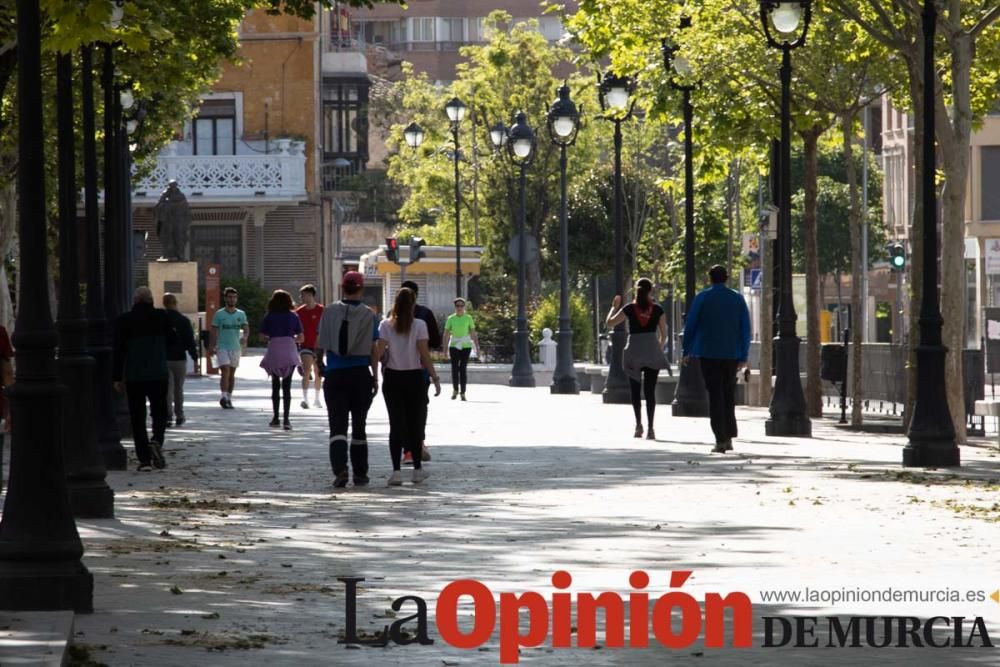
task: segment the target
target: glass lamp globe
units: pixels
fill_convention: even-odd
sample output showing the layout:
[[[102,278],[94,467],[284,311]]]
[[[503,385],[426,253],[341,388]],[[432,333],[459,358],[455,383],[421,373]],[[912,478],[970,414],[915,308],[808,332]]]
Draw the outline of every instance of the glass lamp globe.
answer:
[[[513,153],[519,158],[524,159],[530,156],[532,149],[532,143],[529,139],[523,138],[519,138],[514,141],[513,146]]]
[[[802,8],[800,2],[780,2],[771,15],[771,19],[775,29],[782,33],[787,34],[797,31],[802,14]]]
[[[672,66],[676,74],[683,76],[688,76],[691,71],[690,62],[682,56],[675,56],[673,59]]]
[[[573,118],[568,116],[559,116],[554,119],[552,125],[554,131],[557,136],[564,138],[571,136],[575,128],[576,124]]]
[[[135,133],[138,127],[138,120],[132,119],[127,121],[126,128],[127,134],[132,135]]]
[[[125,89],[120,92],[120,101],[122,108],[127,110],[132,108],[134,101],[134,97],[131,91],[127,89]]]
[[[404,131],[404,138],[408,146],[413,149],[417,148],[422,144],[424,137],[424,132],[422,128],[414,122],[412,122]]]
[[[464,119],[467,109],[464,103],[456,97],[447,103],[445,109],[450,121],[456,123],[460,122]]]
[[[606,94],[606,99],[608,106],[615,110],[624,110],[628,107],[629,96],[628,89],[624,86],[615,86],[610,88],[609,88]]]
[[[490,129],[490,139],[495,148],[499,148],[505,145],[507,141],[507,128],[502,123],[498,123]]]

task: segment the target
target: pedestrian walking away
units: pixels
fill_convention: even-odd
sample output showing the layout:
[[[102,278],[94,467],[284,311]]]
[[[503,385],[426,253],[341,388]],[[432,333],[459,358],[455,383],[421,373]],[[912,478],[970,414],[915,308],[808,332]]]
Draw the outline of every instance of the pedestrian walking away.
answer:
[[[428,332],[428,348],[432,352],[441,350],[442,338],[436,317],[429,307],[417,303],[415,307],[415,318],[425,322]],[[419,287],[416,282],[409,280],[403,282],[400,286],[410,289],[414,292],[415,298],[419,298]],[[424,373],[425,387],[425,395],[429,406],[429,390],[431,383],[429,371],[425,369]],[[422,442],[422,461],[431,461],[431,454],[426,442]],[[412,452],[404,452],[403,464],[412,465]]]
[[[186,316],[177,310],[178,302],[174,294],[167,292],[162,296],[162,303],[174,335],[174,340],[167,345],[168,384],[167,389],[167,427],[183,425],[186,421],[184,409],[184,386],[187,374],[187,359],[188,355],[197,364],[198,354],[191,322]]]
[[[631,399],[635,420],[634,437],[639,438],[643,436],[641,401],[645,396],[647,421],[646,436],[648,440],[655,440],[654,419],[656,402],[655,393],[659,370],[670,367],[663,352],[667,334],[665,313],[662,308],[651,299],[653,284],[649,278],[641,278],[635,284],[633,302],[621,307],[622,295],[615,296],[606,320],[606,327],[612,328],[627,320],[628,336],[623,352],[622,367],[629,379]]]
[[[393,471],[388,481],[389,487],[403,484],[400,469],[403,450],[411,451],[414,468],[411,481],[418,485],[429,476],[422,462],[422,445],[427,412],[427,393],[423,372],[428,372],[435,388],[435,396],[440,395],[440,382],[429,353],[427,325],[424,321],[415,318],[416,295],[409,288],[401,288],[397,293],[390,316],[380,324],[377,357],[383,360],[385,370],[383,392],[390,423],[389,445]]]
[[[749,310],[742,295],[726,286],[728,274],[724,267],[715,264],[709,271],[711,286],[697,294],[686,317],[683,339],[683,364],[691,357],[698,357],[709,397],[710,421],[716,444],[712,452],[721,453],[733,449],[732,441],[738,434],[735,412],[735,388],[738,371],[746,366],[750,344],[750,323]]]
[[[161,469],[166,467],[163,449],[166,425],[168,372],[167,365],[167,348],[175,342],[175,336],[166,311],[154,308],[152,292],[148,287],[140,287],[135,291],[132,309],[119,317],[115,324],[113,348],[113,379],[115,390],[126,393],[139,471],[147,471],[154,467]],[[146,430],[147,400],[152,418],[152,439]]]
[[[260,365],[270,375],[272,386],[272,398],[273,417],[269,425],[273,427],[283,426],[286,431],[292,430],[289,415],[291,400],[291,384],[294,373],[301,362],[297,345],[303,341],[303,328],[300,319],[293,311],[293,302],[290,294],[284,290],[278,289],[273,292],[268,305],[268,311],[259,327],[259,333],[267,342],[267,348]],[[279,423],[279,398],[283,404],[283,419]]]
[[[367,415],[373,396],[378,392],[377,355],[378,332],[376,315],[362,303],[364,280],[362,273],[350,271],[344,274],[341,282],[342,300],[327,305],[322,316],[316,346],[317,361],[322,361],[321,371],[324,375],[323,388],[327,409],[330,433],[329,454],[336,489],[346,487],[349,480],[348,459],[353,471],[353,482],[356,487],[365,486],[369,483],[368,472],[369,467],[366,428]],[[348,438],[348,421],[352,430]]]
[[[473,351],[479,356],[479,343],[472,316],[467,313],[465,300],[459,296],[454,301],[455,312],[448,317],[445,323],[445,345],[448,350],[451,367],[453,390],[452,401],[460,396],[462,401],[466,401],[467,369],[468,361]]]
[[[302,304],[294,311],[302,323],[303,337],[300,348],[303,398],[300,405],[304,409],[310,408],[309,395],[310,384],[314,386],[314,398],[313,407],[322,408],[320,397],[322,382],[322,377],[318,365],[315,350],[319,327],[325,307],[316,300],[316,289],[314,285],[308,284],[300,287],[300,297]]]
[[[212,321],[209,354],[216,357],[212,365],[220,369],[220,406],[225,409],[232,409],[232,395],[235,385],[235,375],[249,331],[247,318],[245,312],[237,308],[238,292],[233,286],[224,289],[224,308],[216,311]]]

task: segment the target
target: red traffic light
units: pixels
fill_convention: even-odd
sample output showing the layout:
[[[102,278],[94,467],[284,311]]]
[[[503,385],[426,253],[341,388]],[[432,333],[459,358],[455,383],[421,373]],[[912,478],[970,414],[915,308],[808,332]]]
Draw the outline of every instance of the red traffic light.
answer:
[[[389,261],[394,262],[398,262],[399,258],[398,249],[399,251],[398,240],[395,238],[386,238],[386,256]]]

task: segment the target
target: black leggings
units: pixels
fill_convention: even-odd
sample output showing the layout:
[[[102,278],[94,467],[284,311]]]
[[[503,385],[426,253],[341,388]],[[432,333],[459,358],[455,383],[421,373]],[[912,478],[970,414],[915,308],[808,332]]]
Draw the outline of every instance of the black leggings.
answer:
[[[644,393],[646,401],[646,408],[648,425],[652,427],[656,403],[655,396],[655,392],[659,370],[648,368],[642,368],[642,382],[641,387],[639,381],[629,378],[631,393],[631,400],[635,416],[636,424],[641,424],[641,397],[640,392]]]
[[[291,399],[291,392],[292,374],[284,378],[280,378],[274,375],[271,376],[272,390],[271,395],[274,419],[277,420],[279,411],[279,388],[283,399],[283,413],[284,421],[288,422]]]
[[[427,416],[427,393],[423,370],[401,370],[386,369],[384,376],[382,393],[387,407],[390,428],[389,437],[390,453],[393,470],[399,470],[403,451],[411,451],[415,469],[420,469],[422,460],[422,444]]]
[[[471,352],[471,348],[460,349],[452,347],[448,349],[451,365],[453,391],[459,391],[463,394],[466,392],[467,378],[467,367]]]

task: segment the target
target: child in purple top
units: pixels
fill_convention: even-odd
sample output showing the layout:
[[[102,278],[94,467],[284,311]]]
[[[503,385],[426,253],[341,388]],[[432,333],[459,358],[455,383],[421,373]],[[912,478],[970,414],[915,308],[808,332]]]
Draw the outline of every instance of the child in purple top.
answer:
[[[268,346],[260,365],[271,376],[273,417],[270,423],[271,428],[279,426],[278,412],[279,402],[279,390],[283,405],[283,428],[287,431],[291,430],[289,415],[291,399],[291,383],[294,371],[301,363],[297,344],[302,342],[303,331],[300,319],[293,311],[293,303],[289,293],[280,289],[274,291],[268,305],[268,312],[261,324],[259,332],[268,342]]]

